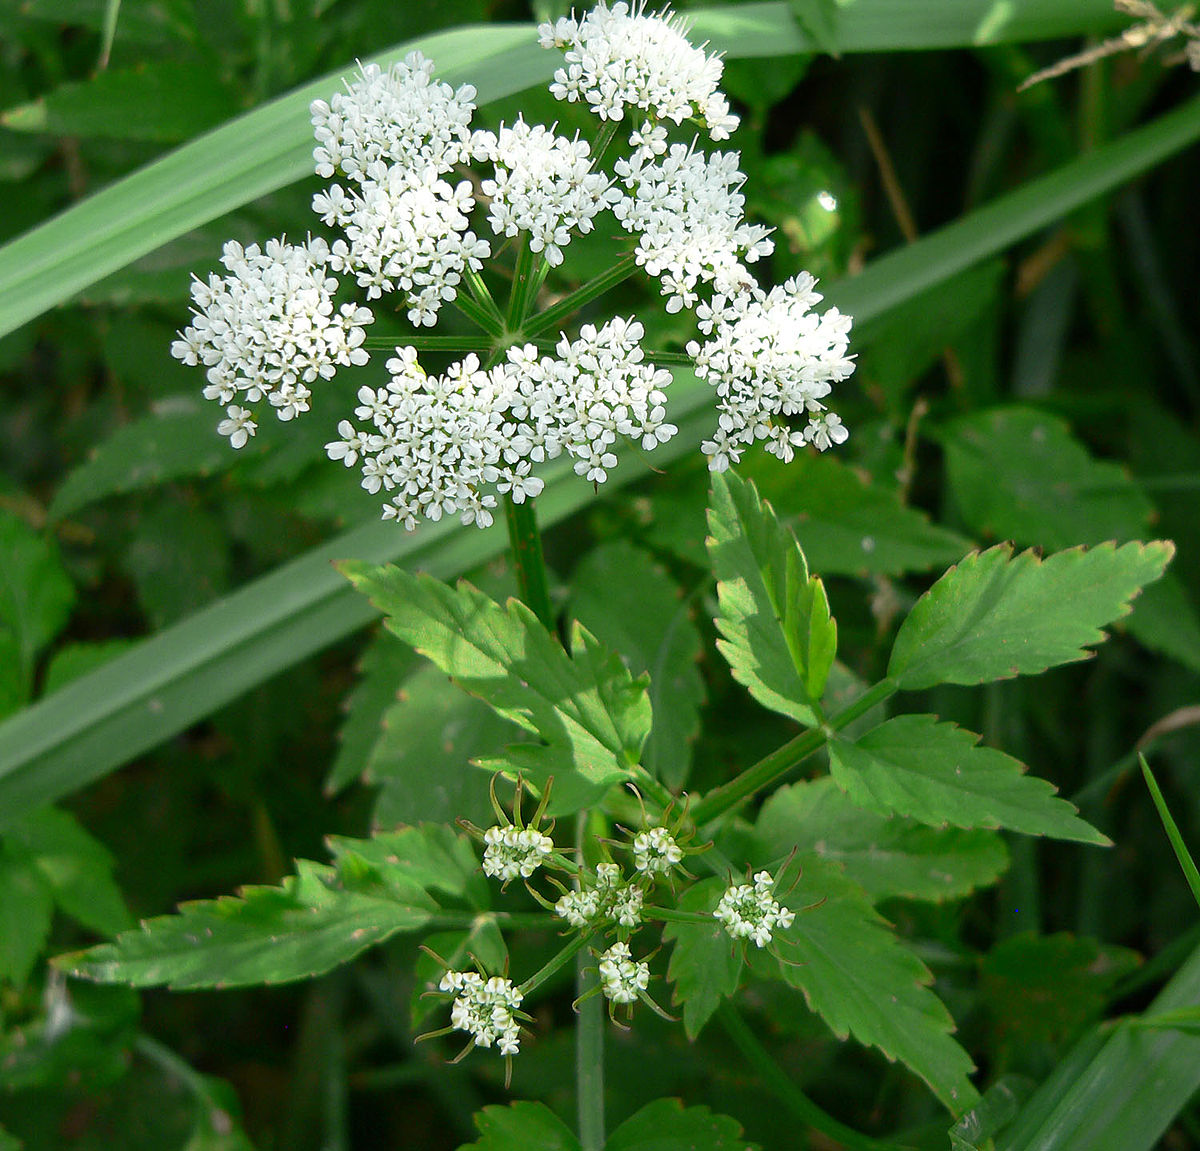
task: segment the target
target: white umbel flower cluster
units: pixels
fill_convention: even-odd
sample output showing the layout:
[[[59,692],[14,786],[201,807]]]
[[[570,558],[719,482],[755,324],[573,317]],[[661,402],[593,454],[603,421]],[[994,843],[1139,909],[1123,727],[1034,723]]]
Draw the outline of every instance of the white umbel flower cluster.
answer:
[[[599,328],[585,324],[574,342],[563,334],[556,348],[557,358],[539,357],[533,345],[509,349],[507,368],[515,390],[512,413],[516,420],[509,453],[539,462],[566,453],[575,458],[574,471],[593,483],[602,483],[617,462],[615,451],[619,439],[630,439],[648,451],[667,441],[678,431],[676,426],[666,421],[666,389],[672,381],[671,373],[646,362],[640,343],[645,333],[641,323],[616,317]]]
[[[485,875],[507,882],[518,877],[529,878],[552,853],[554,847],[552,838],[530,827],[522,828],[509,825],[490,827],[484,834],[485,847],[482,864]]]
[[[311,239],[298,246],[279,239],[246,248],[232,240],[224,245],[222,260],[230,275],[210,275],[207,282],[192,278],[193,322],[171,346],[172,355],[189,365],[204,365],[208,382],[203,395],[226,406],[227,416],[218,429],[241,448],[256,429],[250,410],[234,403],[235,399],[251,404],[266,398],[283,421],[310,409],[310,385],[319,378],[331,379],[337,366],[366,364],[364,327],[374,319],[368,308],[347,304],[336,309],[332,298],[338,282],[326,273],[331,251],[322,239]]]
[[[769,872],[762,871],[753,876],[753,883],[734,886],[726,891],[713,914],[724,926],[729,935],[735,939],[750,938],[760,949],[770,942],[776,929],[788,929],[794,920],[795,913],[778,902],[773,896],[774,880]]]
[[[501,127],[499,133],[480,131],[471,138],[474,158],[494,165],[495,178],[482,181],[482,193],[490,199],[489,220],[496,236],[516,237],[521,232],[528,233],[531,252],[544,252],[550,266],[559,266],[563,261],[563,250],[575,230],[582,234],[592,231],[594,218],[620,196],[606,175],[592,170],[589,144],[585,141],[555,135],[553,129],[519,120],[510,127]]]
[[[367,168],[376,178],[365,180],[359,189],[347,193],[337,184],[314,197],[313,207],[324,223],[341,227],[347,239],[335,241],[329,253],[331,270],[353,274],[370,300],[395,291],[402,292],[408,301],[408,318],[416,326],[434,326],[443,303],[454,299],[466,269],[477,271],[490,253],[490,244],[469,229],[469,214],[474,205],[472,185],[466,180],[454,185],[443,179],[431,179],[432,172],[378,163]]]
[[[539,26],[540,41],[543,47],[565,49],[565,67],[557,70],[550,91],[558,100],[585,101],[602,120],[621,121],[629,108],[678,124],[685,119],[700,119],[714,140],[726,139],[737,126],[739,118],[730,114],[728,102],[718,88],[723,69],[722,60],[689,43],[683,22],[668,11],[645,16],[642,1],[632,7],[623,0],[609,7],[602,2],[579,19],[567,17]]]
[[[329,103],[315,100],[310,109],[318,146],[313,153],[318,174],[329,178],[339,171],[358,186],[347,191],[336,183],[314,197],[313,208],[325,223],[343,229],[346,239],[336,241],[331,250],[331,269],[352,274],[371,300],[397,290],[408,299],[410,321],[417,326],[434,326],[442,303],[454,299],[466,269],[479,270],[491,247],[468,228],[474,201],[470,181],[452,184],[442,177],[471,157],[470,120],[474,110],[475,88],[465,84],[456,91],[432,78],[433,62],[414,52],[384,74],[375,64],[362,67],[357,79]]]
[[[683,851],[668,830],[662,827],[656,827],[638,833],[633,840],[634,864],[636,870],[649,876],[664,875],[683,860]]]
[[[821,450],[846,440],[848,433],[837,416],[827,412],[822,401],[829,395],[833,383],[846,379],[855,369],[847,350],[851,318],[832,308],[820,315],[810,310],[823,297],[814,290],[816,280],[806,272],[765,293],[759,287],[730,295],[719,295],[697,309],[700,330],[709,338],[687,344],[688,354],[694,358],[696,374],[714,384],[718,397],[718,427],[713,439],[702,444],[713,471],[722,471],[739,460],[745,447],[763,439],[767,450],[787,463],[797,448],[809,442]],[[808,426],[794,430],[785,422],[787,417],[809,415]]]
[[[576,341],[561,337],[556,357],[539,357],[533,345],[509,349],[507,361],[486,372],[472,354],[440,376],[430,377],[420,368],[414,348],[400,348],[386,366],[393,377],[385,389],[360,388],[356,417],[372,422],[374,431],[363,432],[346,419],[338,425],[340,439],[325,445],[328,455],[351,467],[362,458],[363,488],[393,493],[383,512],[410,530],[423,518],[434,520],[457,513],[463,522],[489,526],[498,495],[510,492],[517,503],[540,493],[544,482],[531,474],[533,465],[566,453],[575,458],[575,472],[598,484],[618,462],[615,450],[619,437],[634,440],[647,450],[668,440],[678,429],[666,421],[665,392],[672,375],[645,362],[640,344],[642,325],[617,318],[598,329],[586,324]]]
[[[733,293],[755,284],[743,261],[752,263],[774,250],[769,227],[744,223],[744,198],[740,189],[746,177],[738,168],[740,156],[735,152],[705,154],[676,143],[661,160],[651,160],[641,153],[615,163],[614,170],[630,191],[612,209],[624,229],[640,235],[634,257],[648,274],[660,280],[662,294],[669,296],[665,310],[672,313],[697,305],[699,284],[712,284],[719,293]]]
[[[598,967],[602,990],[605,997],[614,1004],[632,1004],[648,986],[650,974],[648,962],[633,960],[628,944],[618,941],[601,954]]]
[[[451,1026],[470,1034],[476,1047],[490,1047],[495,1044],[503,1056],[518,1054],[520,1025],[516,1017],[524,997],[510,979],[496,976],[487,979],[475,972],[460,972],[451,970],[446,972],[439,983],[440,991],[455,994],[451,1012]]]
[[[613,862],[604,862],[597,865],[595,882],[590,886],[564,894],[557,902],[554,909],[556,914],[574,928],[584,928],[603,920],[612,920],[624,927],[633,928],[641,922],[644,892],[638,885],[624,883],[620,867]]]
[[[318,99],[309,107],[317,145],[313,155],[317,174],[327,179],[339,172],[359,184],[374,178],[367,171],[380,162],[419,172],[431,169],[440,175],[468,158],[476,89],[465,84],[456,91],[433,79],[434,63],[416,51],[384,72],[375,64],[361,66],[358,77],[328,103]]]

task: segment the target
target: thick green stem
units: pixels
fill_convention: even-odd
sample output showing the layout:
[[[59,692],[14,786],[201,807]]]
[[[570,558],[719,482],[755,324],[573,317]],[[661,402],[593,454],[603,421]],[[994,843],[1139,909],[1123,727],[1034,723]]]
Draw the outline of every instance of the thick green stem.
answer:
[[[510,542],[521,598],[551,634],[555,634],[554,613],[551,604],[541,539],[536,520],[534,501],[530,498],[521,503],[514,502],[510,494],[504,498]]]
[[[565,296],[554,304],[524,322],[521,328],[522,336],[531,337],[557,326],[583,306],[602,295],[634,273],[636,266],[633,254],[624,255],[610,268]]]
[[[718,1018],[727,1033],[770,1090],[798,1120],[832,1139],[841,1146],[856,1151],[896,1151],[896,1145],[873,1139],[845,1125],[821,1109],[802,1092],[762,1045],[733,1005],[725,1000],[718,1009]]]
[[[830,735],[846,726],[888,698],[898,690],[897,685],[887,678],[872,687],[823,727],[805,731],[761,760],[734,779],[710,792],[691,812],[692,821],[698,828],[712,821],[759,791],[776,782],[824,744]]]
[[[578,1133],[582,1151],[602,1151],[606,1140],[604,1097],[604,1000],[600,994],[586,995],[593,990],[599,976],[591,956],[581,948],[576,956],[576,990],[578,1017],[576,1032],[576,1077]],[[579,855],[583,860],[588,823],[588,811],[578,813],[576,839]]]

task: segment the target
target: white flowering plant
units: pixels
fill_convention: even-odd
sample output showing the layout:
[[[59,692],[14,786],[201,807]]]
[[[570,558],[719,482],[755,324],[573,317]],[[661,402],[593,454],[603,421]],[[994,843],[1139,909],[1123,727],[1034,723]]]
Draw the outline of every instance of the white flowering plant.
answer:
[[[960,1131],[988,1122],[997,1093],[956,1034],[955,985],[937,965],[929,924],[949,906],[998,882],[1010,859],[1002,832],[1097,846],[1109,840],[1016,759],[931,711],[938,692],[1038,674],[1085,658],[1173,556],[1168,541],[1032,552],[1001,545],[980,551],[893,500],[884,509],[920,562],[876,556],[877,539],[843,516],[853,555],[826,547],[826,574],[878,576],[873,612],[887,650],[882,665],[850,664],[826,587],[806,556],[804,480],[851,435],[833,405],[853,396],[852,322],[803,270],[772,281],[778,236],[750,210],[720,53],[692,42],[682,18],[623,0],[543,22],[536,39],[556,60],[548,95],[561,105],[561,123],[514,117],[477,127],[476,88],[439,79],[439,59],[414,50],[385,67],[370,62],[308,107],[316,142],[312,233],[223,247],[220,271],[191,282],[192,311],[170,353],[201,372],[213,430],[244,456],[272,414],[290,430],[336,413],[320,435],[330,472],[346,473],[396,536],[486,532],[506,520],[511,569],[456,583],[364,558],[339,559],[337,571],[385,622],[368,665],[376,728],[421,750],[369,836],[329,838],[330,863],[300,860],[283,883],[189,904],[58,962],[64,973],[99,982],[196,990],[316,978],[391,940],[406,959],[407,1026],[438,1051],[493,1086],[526,1091],[521,1062],[549,1042],[569,1004],[576,1051],[574,1128],[539,1098],[480,1111],[478,1149],[651,1147],[648,1134],[706,1151],[746,1146],[736,1119],[660,1098],[609,1131],[604,1080],[609,1024],[658,1037],[677,1055],[714,1023],[798,1122],[843,1146],[877,1146],[858,1117],[819,1107],[776,1061],[779,1034],[898,1064],[921,1087],[924,1113]],[[597,493],[637,468],[661,473],[663,495],[611,504],[614,521],[653,529],[599,544],[563,582],[547,562],[536,510],[559,474]],[[700,727],[706,690],[757,708],[739,746],[713,749]],[[705,462],[677,482],[706,485],[704,522],[675,521],[669,468],[688,452]],[[906,602],[886,577],[959,561]],[[762,491],[791,500],[797,515],[778,514]],[[681,380],[691,384],[692,407],[676,412]],[[866,489],[843,467],[840,493]]]

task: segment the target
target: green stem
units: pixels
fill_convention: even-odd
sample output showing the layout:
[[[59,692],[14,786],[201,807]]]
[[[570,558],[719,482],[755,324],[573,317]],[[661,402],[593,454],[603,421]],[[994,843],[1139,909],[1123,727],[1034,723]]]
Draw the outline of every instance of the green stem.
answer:
[[[493,337],[499,338],[503,336],[505,329],[504,321],[498,315],[494,316],[474,299],[460,292],[452,300],[453,305],[474,324]]]
[[[535,973],[518,986],[523,996],[527,997],[579,954],[589,941],[590,935],[582,932],[568,945],[562,949]]]
[[[537,524],[533,499],[529,499],[517,504],[509,494],[504,498],[510,542],[521,598],[551,634],[555,634],[554,615],[550,599],[541,539]]]
[[[546,276],[549,267],[543,255],[532,251],[527,237],[522,235],[516,265],[512,290],[509,300],[507,329],[511,332],[519,331]]]
[[[852,1151],[896,1151],[896,1145],[876,1140],[845,1125],[827,1113],[805,1095],[758,1040],[735,1007],[729,1001],[723,1001],[717,1011],[718,1018],[727,1033],[770,1090],[797,1119]]]
[[[390,350],[398,346],[410,346],[419,350],[465,352],[486,352],[492,350],[493,340],[485,336],[438,336],[413,334],[399,338],[379,337],[367,337],[364,341],[364,347],[370,350]]]
[[[522,336],[531,337],[556,326],[586,304],[597,298],[633,274],[636,268],[633,254],[626,254],[607,270],[568,294],[554,304],[527,320],[521,327]]]
[[[825,743],[830,735],[840,730],[888,698],[898,690],[897,684],[885,678],[866,692],[824,726],[803,732],[732,780],[709,793],[691,812],[692,820],[696,827],[702,827],[784,776]]]
[[[578,1019],[576,1031],[576,1081],[578,1128],[581,1151],[602,1151],[606,1140],[604,1097],[604,1001],[601,995],[586,996],[600,978],[591,957],[580,946],[576,958],[576,1001],[578,1005]],[[582,860],[587,835],[588,813],[585,809],[577,815],[576,843]]]
[[[491,293],[481,275],[478,271],[468,268],[464,274],[464,279],[474,299],[487,314],[493,317],[496,322],[503,325],[503,316]]]
[[[562,924],[551,912],[538,912],[516,913],[498,911],[478,912],[458,912],[448,911],[431,916],[427,926],[441,930],[472,930],[483,920],[491,920],[499,927],[510,930],[533,929],[541,929]]]
[[[682,911],[650,905],[645,905],[643,909],[643,918],[667,922],[674,922],[696,924],[711,924],[713,920],[712,913],[692,912]]]

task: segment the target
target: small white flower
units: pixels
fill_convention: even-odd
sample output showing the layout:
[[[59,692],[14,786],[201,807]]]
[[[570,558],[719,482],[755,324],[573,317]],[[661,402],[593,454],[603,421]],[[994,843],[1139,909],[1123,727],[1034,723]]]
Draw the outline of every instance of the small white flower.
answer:
[[[226,410],[228,418],[220,422],[217,429],[219,434],[230,437],[231,446],[236,449],[242,448],[255,433],[257,428],[255,421],[251,418],[252,414],[249,410],[235,405],[229,405]]]
[[[529,878],[553,851],[553,839],[530,827],[520,828],[509,825],[489,828],[484,834],[485,847],[482,868],[486,875],[500,879],[505,882],[518,877]]]
[[[604,997],[617,1004],[633,1003],[647,987],[649,982],[649,964],[643,961],[634,961],[628,945],[623,942],[616,942],[600,956],[598,968]]]
[[[671,869],[682,861],[683,851],[668,830],[663,827],[656,827],[640,832],[635,836],[633,847],[636,870],[651,876],[669,873]]]
[[[613,920],[625,927],[636,927],[641,921],[644,893],[639,886],[624,883],[620,867],[613,862],[602,862],[597,867],[594,883],[579,890],[567,893],[558,900],[555,906],[555,913],[577,929],[591,926],[601,920]]]
[[[760,949],[770,942],[776,929],[787,929],[793,923],[795,913],[778,902],[773,895],[774,879],[768,871],[761,871],[754,876],[753,883],[734,886],[726,891],[713,914],[723,925],[733,939],[750,938]]]

